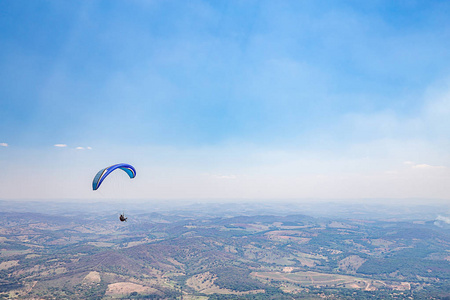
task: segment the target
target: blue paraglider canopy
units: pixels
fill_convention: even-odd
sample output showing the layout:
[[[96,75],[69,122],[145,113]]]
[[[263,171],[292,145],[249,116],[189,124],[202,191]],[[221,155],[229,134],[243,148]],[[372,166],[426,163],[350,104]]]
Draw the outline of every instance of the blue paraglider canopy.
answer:
[[[136,175],[136,171],[134,167],[128,164],[122,163],[118,164],[116,164],[109,167],[103,169],[98,172],[94,178],[92,184],[93,190],[97,190],[100,186],[103,181],[109,174],[117,169],[120,169],[124,171],[128,174],[130,178],[134,178]]]

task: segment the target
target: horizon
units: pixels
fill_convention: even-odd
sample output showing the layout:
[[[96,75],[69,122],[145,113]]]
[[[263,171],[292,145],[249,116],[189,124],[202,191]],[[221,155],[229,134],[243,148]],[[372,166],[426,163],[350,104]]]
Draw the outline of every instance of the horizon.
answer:
[[[367,204],[391,206],[403,205],[407,202],[414,206],[429,205],[450,206],[450,204],[447,199],[407,198],[353,198],[348,199],[334,198],[259,198],[169,198],[129,198],[125,199],[117,198],[98,197],[96,198],[34,198],[0,198],[1,202],[15,202],[19,203],[28,202],[68,203],[115,203],[113,204],[128,203],[136,204],[143,203],[172,203],[191,204],[195,203],[202,204],[231,204],[235,203],[250,204],[255,204],[259,203],[264,204],[308,204],[312,205],[317,204],[339,204],[350,205]]]
[[[287,216],[302,215],[317,218],[350,220],[354,219],[369,220],[428,221],[450,224],[450,207],[447,203],[439,202],[417,202],[369,201],[364,202],[358,201],[351,202],[333,201],[312,202],[308,201],[281,201],[277,200],[259,201],[237,201],[230,199],[226,201],[205,201],[182,199],[171,201],[163,200],[141,201],[112,201],[107,199],[102,201],[72,200],[51,201],[47,200],[28,200],[0,200],[0,210],[6,213],[34,213],[52,216],[60,216],[81,215],[95,218],[116,215],[124,213],[137,223],[142,216],[155,214],[187,216],[197,217],[202,216],[208,219],[215,218],[228,218],[238,216]]]

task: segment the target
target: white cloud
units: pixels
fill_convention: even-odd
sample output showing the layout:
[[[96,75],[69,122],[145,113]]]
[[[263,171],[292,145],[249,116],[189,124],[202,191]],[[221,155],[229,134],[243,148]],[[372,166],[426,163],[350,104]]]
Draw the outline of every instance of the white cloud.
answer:
[[[84,150],[86,148],[82,147],[76,147],[77,150]]]
[[[8,144],[6,143],[0,143],[0,146],[3,147],[8,147]]]
[[[450,224],[450,217],[447,217],[439,215],[436,219],[438,221],[443,221],[445,223]]]
[[[92,150],[92,147],[88,147],[90,146],[86,147],[86,149],[91,150]]]
[[[65,144],[55,144],[54,147],[56,147],[63,148],[68,146]]]
[[[426,164],[416,164],[412,166],[412,168],[417,169],[443,169],[446,167],[442,166],[434,166]]]

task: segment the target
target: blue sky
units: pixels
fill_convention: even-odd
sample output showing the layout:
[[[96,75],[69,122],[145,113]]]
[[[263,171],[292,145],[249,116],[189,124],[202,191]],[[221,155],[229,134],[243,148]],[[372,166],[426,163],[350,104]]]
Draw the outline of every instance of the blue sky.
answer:
[[[440,1],[137,1],[0,1],[0,152],[0,198],[85,199],[99,197],[90,190],[90,182],[98,169],[117,162],[128,162],[135,165],[139,175],[128,186],[107,196],[113,198],[176,199],[284,199],[433,198],[450,199],[450,134],[450,2]]]

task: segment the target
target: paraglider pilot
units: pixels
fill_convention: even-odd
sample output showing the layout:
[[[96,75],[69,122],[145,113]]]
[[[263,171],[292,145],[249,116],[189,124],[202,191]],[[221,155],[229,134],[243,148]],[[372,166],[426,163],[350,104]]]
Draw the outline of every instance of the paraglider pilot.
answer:
[[[128,219],[124,216],[124,212],[123,214],[121,214],[119,218],[121,222],[123,222],[127,220]]]

